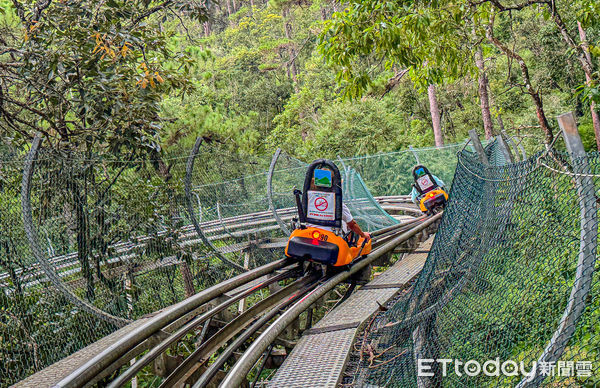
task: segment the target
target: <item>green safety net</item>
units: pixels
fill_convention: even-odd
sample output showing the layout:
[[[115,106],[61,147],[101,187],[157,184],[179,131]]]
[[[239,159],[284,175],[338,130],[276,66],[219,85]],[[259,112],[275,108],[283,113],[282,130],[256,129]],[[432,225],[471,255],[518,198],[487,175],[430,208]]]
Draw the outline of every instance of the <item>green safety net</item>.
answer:
[[[344,384],[363,387],[454,387],[575,386],[598,386],[600,361],[600,283],[595,272],[597,225],[596,217],[600,170],[600,155],[592,153],[585,158],[570,159],[566,153],[555,150],[541,152],[522,162],[509,164],[501,154],[499,144],[495,142],[485,147],[491,166],[483,165],[475,153],[465,150],[459,153],[449,201],[422,272],[409,289],[403,291],[387,310],[375,316],[357,342]]]
[[[456,155],[463,147],[472,148],[464,143],[447,145],[442,147],[430,147],[349,158],[342,160],[345,164],[353,168],[360,176],[373,196],[409,194],[413,183],[412,168],[418,163],[426,166],[435,175],[450,187],[456,166],[457,160]]]
[[[186,194],[186,168],[191,147],[175,154],[147,160],[114,160],[109,157],[41,148],[35,160],[31,181],[32,233],[40,246],[39,258],[35,255],[25,232],[20,192],[27,149],[3,149],[0,153],[0,280],[0,386],[6,386],[21,380],[113,332],[129,322],[180,301],[188,296],[237,274],[244,268],[254,268],[281,257],[292,217],[296,214],[293,187],[302,188],[307,164],[283,152],[273,166],[270,196],[268,188],[271,158],[234,155],[220,144],[201,144],[189,176],[189,190]],[[456,153],[464,144],[438,150],[431,149],[382,154],[336,161],[344,177],[344,200],[363,229],[370,231],[399,222],[383,210],[367,188],[373,188],[377,195],[407,195],[410,191],[409,173],[417,155],[448,180],[456,163]],[[197,221],[205,240],[195,230],[193,219]],[[274,209],[277,213],[280,223],[272,216]]]

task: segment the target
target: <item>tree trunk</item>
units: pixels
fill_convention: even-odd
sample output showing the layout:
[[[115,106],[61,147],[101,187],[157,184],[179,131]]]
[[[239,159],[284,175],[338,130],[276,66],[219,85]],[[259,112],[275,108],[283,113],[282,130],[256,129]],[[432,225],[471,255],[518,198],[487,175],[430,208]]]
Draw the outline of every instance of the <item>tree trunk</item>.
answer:
[[[179,266],[182,277],[184,284],[185,293],[187,299],[195,294],[195,289],[193,283],[193,277],[188,263],[184,260]]]
[[[292,27],[289,18],[289,10],[287,7],[283,7],[282,13],[284,24],[285,35],[288,42],[287,46],[289,59],[288,64],[288,69],[291,75],[292,80],[294,83],[294,87],[297,94],[299,91],[297,77],[296,55],[296,51],[292,39]]]
[[[193,278],[192,273],[187,262],[184,260],[179,266],[187,298],[195,294],[195,290],[193,284]],[[155,152],[152,156],[152,161],[155,169],[158,174],[164,181],[166,183],[172,178],[172,174],[170,172],[170,167],[164,161],[159,153]],[[169,196],[173,202],[170,211],[171,221],[178,218],[177,207],[174,202],[175,195],[170,187],[167,189]],[[178,227],[173,222],[172,227],[174,231]]]
[[[435,142],[435,146],[439,147],[443,146],[443,139],[441,127],[441,122],[440,113],[436,96],[435,87],[432,83],[428,88],[428,95],[434,135]]]
[[[542,101],[538,91],[533,88],[530,78],[527,66],[523,58],[503,44],[493,35],[493,29],[494,19],[493,16],[487,29],[487,39],[506,55],[516,61],[517,61],[520,67],[527,94],[531,96],[533,102],[536,109],[536,114],[541,128],[545,134],[545,142],[548,147],[554,139],[553,134],[546,117],[545,114]]]
[[[19,297],[23,295],[20,277],[18,275],[14,267],[13,268],[13,263],[17,263],[16,258],[12,256],[14,251],[13,248],[14,244],[13,244],[11,239],[7,236],[5,236],[6,240],[1,242],[0,243],[0,268],[9,273],[11,280],[16,292]]]
[[[480,104],[484,126],[485,136],[488,141],[493,135],[493,124],[490,111],[490,106],[488,94],[488,90],[489,84],[485,68],[481,46],[478,44],[475,54],[475,61],[476,65],[479,70],[479,76],[478,80],[479,86],[479,92]]]
[[[586,33],[582,26],[580,22],[577,22],[582,48],[583,48],[586,59],[589,64],[588,71],[584,68],[584,71],[586,79],[586,83],[590,85],[592,81],[592,75],[590,71],[589,71],[592,66],[592,59],[589,50],[589,46],[587,42]],[[593,100],[590,105],[591,114],[596,141],[597,145],[597,149],[600,150],[600,118],[598,113],[596,109],[596,105]]]
[[[231,8],[230,1],[228,0],[226,0],[226,4],[227,14],[229,21],[230,26],[233,26],[233,24],[230,18],[232,14],[232,10]]]
[[[550,7],[553,19],[567,45],[575,51],[580,62],[586,78],[586,84],[590,84],[592,81],[592,77],[594,66],[589,51],[589,47],[586,38],[586,34],[580,22],[577,22],[579,35],[581,44],[577,44],[570,34],[555,6]],[[594,101],[590,105],[592,119],[597,145],[598,150],[600,150],[600,119],[596,110]]]

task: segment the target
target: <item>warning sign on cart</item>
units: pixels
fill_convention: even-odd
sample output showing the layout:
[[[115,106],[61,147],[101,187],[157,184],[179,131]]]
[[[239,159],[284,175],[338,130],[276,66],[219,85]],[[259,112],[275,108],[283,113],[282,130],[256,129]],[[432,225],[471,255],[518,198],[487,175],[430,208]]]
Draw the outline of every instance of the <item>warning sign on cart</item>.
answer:
[[[428,175],[427,175],[420,177],[417,181],[417,182],[419,186],[422,191],[426,190],[433,186],[433,182],[431,180]]]
[[[308,203],[307,216],[310,218],[322,220],[335,220],[335,194],[326,192],[316,191],[308,191]]]

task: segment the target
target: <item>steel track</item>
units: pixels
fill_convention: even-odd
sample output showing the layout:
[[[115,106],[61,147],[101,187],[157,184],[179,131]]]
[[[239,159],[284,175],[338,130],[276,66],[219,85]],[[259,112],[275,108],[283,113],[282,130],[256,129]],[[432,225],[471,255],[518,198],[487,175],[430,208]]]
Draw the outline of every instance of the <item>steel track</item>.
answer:
[[[237,238],[242,238],[248,234],[255,233],[257,225],[267,225],[263,231],[279,228],[272,224],[277,221],[269,211],[263,211],[244,215],[224,218],[220,220],[212,220],[199,223],[203,231],[212,236],[207,236],[209,240],[214,241],[231,238],[230,233],[225,231],[225,227]],[[151,237],[143,236],[137,239],[137,244],[122,242],[114,243],[109,247],[118,254],[101,265],[113,265],[121,263],[125,266],[135,250],[144,246]],[[55,256],[47,260],[53,266],[61,278],[71,276],[80,271],[77,251],[68,254]],[[23,269],[16,269],[15,273],[19,276],[21,281],[25,281],[24,287],[29,288],[45,283],[44,274],[37,262]],[[185,245],[199,242],[192,224],[182,227],[181,232],[180,243]],[[388,205],[382,205],[384,209],[392,210],[397,206],[393,204],[411,202],[403,196],[390,196],[388,197],[376,197],[376,200]],[[284,221],[289,221],[296,213],[296,208],[284,208],[277,211]],[[9,273],[4,272],[0,274],[0,286],[8,286]],[[165,265],[174,264],[169,260],[165,260]],[[164,235],[165,231],[159,231],[158,236]],[[242,231],[232,231],[240,228]]]
[[[426,228],[441,217],[441,213],[423,220],[407,231],[401,232],[395,237],[379,247],[353,264],[349,270],[337,274],[309,292],[301,299],[290,307],[266,329],[262,333],[251,345],[228,372],[220,387],[236,387],[241,385],[249,372],[267,348],[287,326],[293,322],[302,313],[318,300],[340,283],[345,281],[353,275],[383,255],[391,251],[400,244]],[[204,387],[205,381],[200,379],[200,383],[196,383],[193,388]]]
[[[174,326],[180,328],[167,336],[112,382],[109,386],[113,388],[123,386],[145,366],[186,335],[192,332],[217,314],[240,300],[269,285],[289,277],[299,277],[290,268],[282,274],[275,273],[294,264],[289,260],[280,260],[239,275],[210,288],[159,313],[148,322],[119,340],[56,385],[58,387],[70,387],[81,386],[98,381],[101,376],[106,376],[107,370],[116,370],[127,362],[126,358],[135,358],[133,351],[142,351],[148,347],[140,346],[154,334],[160,332],[165,333],[165,328]],[[299,311],[298,303],[304,302],[308,297],[321,296],[379,257],[389,252],[398,245],[425,228],[440,216],[430,218],[423,217],[372,232],[374,239],[374,249],[372,253],[360,259],[349,270],[323,278],[319,284],[315,283],[318,275],[313,272],[305,274],[288,286],[257,303],[235,318],[207,339],[164,380],[161,387],[169,387],[186,380],[201,368],[205,368],[206,361],[217,351],[224,348],[223,353],[208,367],[195,386],[207,385],[221,367],[239,347],[277,316],[282,315],[260,335],[259,340],[266,336],[271,337],[273,332],[280,333],[284,328],[273,330],[282,317],[290,317],[289,312],[292,308],[299,316],[306,308]],[[189,316],[193,311],[212,302],[229,291],[239,288],[264,276],[273,276],[262,281],[257,285],[243,289],[228,300],[220,303],[197,316]],[[235,337],[230,346],[225,345]]]

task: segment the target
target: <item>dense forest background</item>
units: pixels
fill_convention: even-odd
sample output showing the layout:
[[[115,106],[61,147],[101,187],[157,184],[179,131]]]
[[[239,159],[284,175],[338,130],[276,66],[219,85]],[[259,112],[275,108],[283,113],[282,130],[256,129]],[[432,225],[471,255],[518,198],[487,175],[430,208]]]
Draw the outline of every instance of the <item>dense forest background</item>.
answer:
[[[587,148],[595,148],[591,100],[597,97],[599,39],[598,6],[594,1],[452,2],[396,2],[368,0],[344,4],[326,0],[300,1],[223,0],[219,2],[153,1],[1,1],[0,75],[0,134],[3,144],[25,144],[39,131],[57,149],[75,149],[122,158],[177,154],[199,135],[220,145],[219,149],[241,154],[271,154],[277,146],[300,158],[347,156],[461,141],[473,127],[488,138],[502,131],[527,138],[537,145],[551,141],[556,130],[555,115],[571,110],[577,112]]]

